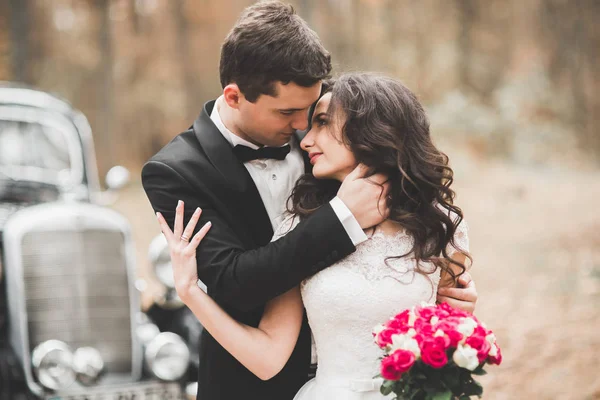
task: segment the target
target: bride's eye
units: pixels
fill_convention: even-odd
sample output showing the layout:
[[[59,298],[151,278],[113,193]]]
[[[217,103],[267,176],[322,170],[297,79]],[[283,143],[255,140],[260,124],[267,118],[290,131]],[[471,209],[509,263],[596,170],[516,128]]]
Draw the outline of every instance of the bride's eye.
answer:
[[[326,118],[320,117],[318,117],[315,122],[318,126],[326,126],[328,121],[327,122]]]

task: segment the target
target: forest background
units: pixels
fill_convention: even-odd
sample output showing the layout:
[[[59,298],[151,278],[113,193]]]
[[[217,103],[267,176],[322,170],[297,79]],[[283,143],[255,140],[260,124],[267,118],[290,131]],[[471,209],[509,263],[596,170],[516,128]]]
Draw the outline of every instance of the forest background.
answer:
[[[600,195],[600,1],[589,0],[289,0],[318,34],[332,55],[335,73],[361,70],[378,71],[398,78],[415,91],[427,107],[436,144],[450,156],[456,179],[457,202],[469,222],[475,277],[480,298],[476,312],[498,335],[506,361],[483,379],[486,399],[600,399],[600,379],[597,372],[600,341],[600,215],[596,200]],[[145,160],[193,122],[203,103],[220,95],[218,68],[220,44],[241,11],[251,0],[0,0],[0,80],[22,82],[62,96],[87,115],[92,127],[101,176],[117,163],[130,169],[133,180],[113,206],[129,218],[134,228],[140,276],[148,282],[146,305],[160,289],[147,260],[147,246],[159,230],[140,184],[139,172]]]

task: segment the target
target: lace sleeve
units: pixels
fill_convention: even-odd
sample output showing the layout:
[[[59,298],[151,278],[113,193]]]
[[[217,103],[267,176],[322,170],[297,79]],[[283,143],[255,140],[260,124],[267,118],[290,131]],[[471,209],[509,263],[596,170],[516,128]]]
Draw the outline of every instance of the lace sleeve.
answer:
[[[458,226],[455,233],[454,238],[454,245],[450,244],[448,245],[447,250],[448,255],[451,256],[458,251],[469,252],[469,247],[468,226],[467,222],[463,219]],[[458,217],[454,214],[451,218],[455,221]]]
[[[271,242],[275,241],[286,235],[290,231],[294,229],[298,225],[300,218],[296,215],[288,214],[276,229],[272,238]]]

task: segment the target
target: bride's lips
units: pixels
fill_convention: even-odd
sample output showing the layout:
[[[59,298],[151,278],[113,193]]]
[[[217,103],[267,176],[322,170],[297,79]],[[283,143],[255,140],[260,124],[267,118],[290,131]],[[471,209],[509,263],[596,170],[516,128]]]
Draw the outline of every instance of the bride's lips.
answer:
[[[313,164],[314,165],[317,159],[323,153],[318,153],[314,152],[316,153],[309,153],[309,157],[311,164]]]

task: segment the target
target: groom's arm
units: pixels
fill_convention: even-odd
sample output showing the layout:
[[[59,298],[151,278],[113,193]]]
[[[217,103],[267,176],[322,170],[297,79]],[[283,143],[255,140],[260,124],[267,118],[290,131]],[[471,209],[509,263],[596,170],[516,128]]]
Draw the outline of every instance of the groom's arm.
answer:
[[[324,206],[282,238],[258,249],[246,250],[239,237],[220,213],[209,201],[209,197],[196,192],[191,191],[189,183],[174,170],[166,164],[151,161],[144,166],[142,173],[143,186],[155,212],[161,212],[172,230],[175,216],[175,208],[179,199],[185,202],[185,222],[189,220],[196,207],[200,207],[204,210],[198,227],[209,221],[213,222],[211,229],[198,248],[197,253],[198,276],[208,288],[208,292],[215,300],[241,310],[252,309],[285,292],[297,285],[304,279],[338,261],[356,249],[338,217],[330,205]]]

